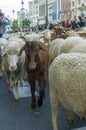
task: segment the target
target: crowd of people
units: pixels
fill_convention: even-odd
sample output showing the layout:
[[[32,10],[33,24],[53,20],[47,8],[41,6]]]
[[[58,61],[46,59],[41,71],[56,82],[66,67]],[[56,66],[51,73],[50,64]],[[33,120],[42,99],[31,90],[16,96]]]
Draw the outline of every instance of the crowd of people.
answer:
[[[6,32],[6,26],[9,25],[10,25],[10,21],[8,17],[5,17],[5,15],[0,8],[0,38],[3,37],[3,36]]]
[[[55,27],[63,27],[70,28],[74,30],[78,28],[80,28],[86,26],[86,17],[84,17],[78,16],[78,18],[74,17],[74,19],[70,20],[68,19],[64,21],[64,20],[61,21],[54,24],[53,23],[49,23],[46,25],[47,24],[43,24],[39,25],[39,23],[36,27],[32,27],[28,29],[31,31],[35,31],[42,30],[40,31],[47,29],[51,30]],[[3,13],[1,9],[0,10],[0,38],[4,36],[3,35],[6,33],[6,29],[7,25],[10,25],[10,21],[8,16],[7,18],[4,13]]]
[[[76,17],[73,19],[69,21],[70,20],[66,20],[65,25],[65,27],[69,28],[67,27],[69,27],[74,30],[77,28],[80,28],[86,26],[86,17],[84,17],[78,16],[78,20]]]
[[[63,27],[70,28],[74,30],[78,28],[80,28],[86,26],[86,17],[84,17],[78,16],[78,18],[74,17],[75,18],[70,20],[68,19],[64,21],[65,20],[63,20],[56,23],[48,23],[46,27],[46,24],[39,24],[35,27],[33,27],[32,26],[31,31],[36,31],[41,30],[42,31],[46,29],[52,30],[54,27]]]
[[[51,22],[48,26],[49,29],[51,29],[55,27],[63,27],[70,28],[74,30],[78,28],[80,28],[86,26],[86,17],[84,17],[78,16],[78,18],[74,17],[74,19],[70,20],[68,19],[64,21],[57,22],[57,24],[52,24]]]

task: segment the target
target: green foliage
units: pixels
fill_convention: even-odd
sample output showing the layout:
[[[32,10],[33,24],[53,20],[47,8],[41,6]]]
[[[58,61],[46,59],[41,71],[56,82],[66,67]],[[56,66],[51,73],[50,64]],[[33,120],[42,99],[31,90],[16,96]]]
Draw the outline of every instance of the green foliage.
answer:
[[[18,24],[18,20],[17,19],[12,22],[12,27],[11,25],[12,30],[15,30],[13,31],[20,29],[20,28],[27,29],[29,28],[31,22],[29,21],[31,20],[26,19],[22,21],[20,21],[20,27]]]
[[[12,22],[12,27],[11,25],[12,30],[15,30],[13,31],[18,30],[18,20],[17,19]]]
[[[22,25],[24,29],[28,29],[30,25],[31,21],[30,23],[30,20],[26,19],[22,21]]]

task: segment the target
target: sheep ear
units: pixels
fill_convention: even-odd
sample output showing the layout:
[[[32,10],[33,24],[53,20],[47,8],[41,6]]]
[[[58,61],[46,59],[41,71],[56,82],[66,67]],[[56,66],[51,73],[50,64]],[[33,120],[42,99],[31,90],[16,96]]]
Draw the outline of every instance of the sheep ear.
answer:
[[[1,57],[4,57],[6,54],[7,53],[7,49],[6,49],[1,53]]]
[[[23,46],[19,51],[17,55],[20,56],[21,56],[22,52],[25,50],[25,46]]]

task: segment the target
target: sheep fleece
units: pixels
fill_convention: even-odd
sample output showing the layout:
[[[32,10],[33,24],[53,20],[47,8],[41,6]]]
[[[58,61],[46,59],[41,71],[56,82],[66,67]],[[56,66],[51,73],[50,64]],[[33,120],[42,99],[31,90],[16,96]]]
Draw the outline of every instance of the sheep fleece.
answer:
[[[63,54],[55,58],[51,65],[49,69],[49,77],[50,93],[51,107],[53,112],[55,112],[57,108],[55,107],[59,107],[58,106],[59,101],[64,107],[71,111],[73,111],[79,115],[83,115],[86,116],[86,54],[76,53],[66,53],[68,54]],[[58,113],[54,114],[57,115],[57,114]]]

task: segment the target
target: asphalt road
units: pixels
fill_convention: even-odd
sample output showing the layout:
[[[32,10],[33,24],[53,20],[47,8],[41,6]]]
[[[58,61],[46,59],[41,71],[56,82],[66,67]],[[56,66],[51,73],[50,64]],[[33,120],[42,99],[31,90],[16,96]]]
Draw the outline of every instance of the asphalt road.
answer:
[[[46,96],[44,100],[44,104],[43,104],[42,108],[37,108],[36,110],[32,110],[30,106],[31,102],[31,97],[21,98],[19,102],[17,102],[15,101],[13,93],[8,93],[7,91],[7,87],[5,77],[1,79],[0,80],[0,130],[53,130],[52,125],[51,116],[51,112],[49,96],[49,88],[47,84],[46,89]],[[59,114],[59,118],[58,122],[59,126],[59,130],[70,130],[75,128],[84,127],[86,126],[86,120],[84,121],[79,120],[79,119],[75,113],[74,116],[74,123],[72,124],[67,123],[66,118],[66,110],[65,108],[61,106]]]

